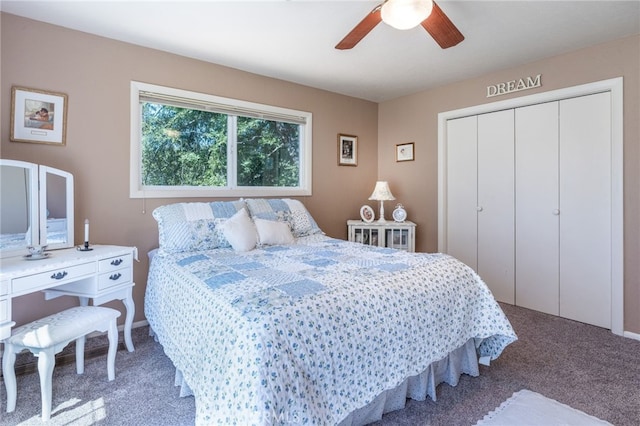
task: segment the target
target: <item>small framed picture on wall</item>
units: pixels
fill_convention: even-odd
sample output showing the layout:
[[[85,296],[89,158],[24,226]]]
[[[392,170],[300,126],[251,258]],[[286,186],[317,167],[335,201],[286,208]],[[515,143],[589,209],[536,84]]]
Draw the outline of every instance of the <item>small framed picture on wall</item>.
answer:
[[[10,140],[16,142],[24,142],[59,145],[66,145],[66,124],[67,98],[66,94],[13,86],[12,91],[11,114]]]
[[[414,161],[414,142],[409,143],[396,144],[396,162],[409,161]]]
[[[358,140],[357,136],[342,134],[338,134],[338,165],[343,166],[357,166],[357,147]]]

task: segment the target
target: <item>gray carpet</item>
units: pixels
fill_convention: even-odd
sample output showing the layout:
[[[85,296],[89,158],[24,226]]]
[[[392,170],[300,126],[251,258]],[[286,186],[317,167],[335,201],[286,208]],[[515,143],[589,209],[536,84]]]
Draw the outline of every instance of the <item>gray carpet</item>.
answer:
[[[438,387],[438,401],[408,401],[406,408],[386,415],[377,425],[472,425],[518,390],[529,389],[619,426],[640,424],[640,342],[613,335],[607,330],[508,305],[502,305],[520,339],[506,349],[502,356],[489,367],[481,367],[481,376],[476,378],[463,376],[457,388],[444,384]],[[148,327],[134,329],[133,337],[136,351],[131,354],[121,347],[116,357],[116,381],[108,382],[106,378],[106,355],[100,355],[86,359],[85,375],[76,376],[74,363],[59,363],[54,371],[52,425],[192,425],[194,421],[194,398],[178,398],[178,388],[173,386],[174,369],[160,347],[148,334]],[[19,356],[18,397],[16,412],[5,414],[6,394],[3,382],[0,391],[0,421],[3,425],[40,424],[40,397],[38,375],[33,370],[33,356],[27,354]],[[99,351],[106,345],[106,339],[98,337],[88,340],[87,351]],[[72,344],[62,354],[72,353]]]

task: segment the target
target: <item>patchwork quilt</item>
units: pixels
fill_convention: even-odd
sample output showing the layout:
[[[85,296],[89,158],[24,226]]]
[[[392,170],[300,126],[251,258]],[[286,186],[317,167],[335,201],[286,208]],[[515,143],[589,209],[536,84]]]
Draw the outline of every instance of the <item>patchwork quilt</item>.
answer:
[[[516,340],[514,331],[487,287],[472,269],[448,255],[413,253],[352,243],[317,234],[298,238],[294,245],[261,247],[248,252],[238,253],[229,248],[155,255],[151,263],[145,301],[145,314],[159,341],[192,390],[196,399],[196,419],[198,424],[337,424],[351,412],[366,405],[385,390],[394,388],[408,377],[419,374],[430,364],[445,357],[470,339],[475,339],[478,355],[496,359],[507,345]]]

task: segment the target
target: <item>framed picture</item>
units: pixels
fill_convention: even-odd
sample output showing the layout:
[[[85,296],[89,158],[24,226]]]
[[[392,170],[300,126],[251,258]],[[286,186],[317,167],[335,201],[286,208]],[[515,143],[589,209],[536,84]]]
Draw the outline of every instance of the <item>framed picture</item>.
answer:
[[[338,136],[338,165],[345,166],[357,166],[357,136],[340,134]]]
[[[411,143],[397,144],[396,147],[396,162],[409,161],[414,161],[414,144],[412,141]]]
[[[360,214],[361,218],[364,222],[369,223],[373,222],[375,216],[374,213],[373,209],[369,206],[367,205],[363,205],[360,210]]]
[[[66,127],[67,95],[65,94],[13,86],[12,91],[10,140],[16,142],[26,142],[59,145],[66,145]]]

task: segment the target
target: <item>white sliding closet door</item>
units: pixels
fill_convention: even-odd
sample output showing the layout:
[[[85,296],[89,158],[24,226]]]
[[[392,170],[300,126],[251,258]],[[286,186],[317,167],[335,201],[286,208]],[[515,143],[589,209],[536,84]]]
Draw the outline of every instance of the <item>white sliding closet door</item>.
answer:
[[[476,210],[477,192],[477,116],[471,116],[447,121],[447,128],[448,139],[447,144],[447,199],[447,253],[455,257],[477,271],[477,214]]]
[[[514,231],[514,109],[478,115],[478,143],[477,148],[478,174],[478,199],[477,203],[478,219],[478,273],[489,287],[497,301],[515,304],[514,285]]]
[[[622,78],[617,78],[439,114],[439,250],[453,255],[473,267],[499,301],[610,329],[618,335],[624,332],[623,169]]]
[[[517,108],[515,112],[515,155],[516,255],[516,281],[515,295],[516,305],[559,316],[559,219],[563,213],[559,210],[559,196],[558,183],[559,179],[558,114],[558,101]]]
[[[560,316],[607,328],[611,327],[612,246],[611,139],[611,92],[604,92],[560,101],[560,212],[560,257],[561,261],[560,276]]]

